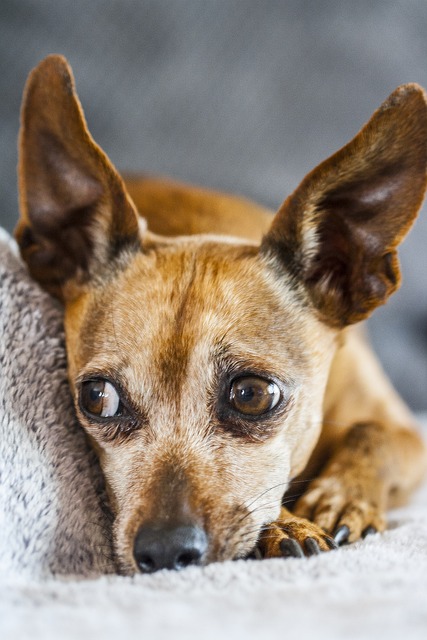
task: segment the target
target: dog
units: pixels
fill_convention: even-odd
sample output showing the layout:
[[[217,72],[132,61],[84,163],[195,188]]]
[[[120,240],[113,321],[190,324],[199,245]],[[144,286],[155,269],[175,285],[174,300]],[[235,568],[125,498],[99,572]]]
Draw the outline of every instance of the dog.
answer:
[[[385,510],[405,500],[424,475],[427,455],[413,417],[387,379],[365,339],[361,323],[398,288],[400,277],[396,250],[418,214],[426,186],[427,138],[426,93],[415,83],[396,88],[352,141],[308,174],[275,214],[242,198],[156,178],[131,176],[125,181],[89,134],[67,60],[54,54],[43,60],[29,76],[23,101],[19,147],[19,188],[21,216],[14,234],[32,277],[63,304],[70,387],[79,420],[98,455],[114,516],[113,539],[121,573],[127,574],[185,567],[245,557],[298,557],[314,555],[386,528]]]

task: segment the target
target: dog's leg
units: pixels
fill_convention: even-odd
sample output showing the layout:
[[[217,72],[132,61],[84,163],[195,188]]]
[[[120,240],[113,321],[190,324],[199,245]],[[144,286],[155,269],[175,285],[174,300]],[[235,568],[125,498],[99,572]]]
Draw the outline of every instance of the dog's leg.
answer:
[[[426,448],[416,429],[414,419],[385,376],[374,355],[358,331],[352,330],[346,335],[346,342],[337,354],[333,364],[325,404],[325,424],[317,452],[323,460],[323,469],[318,479],[312,482],[307,491],[296,504],[295,513],[313,521],[329,533],[338,535],[338,541],[354,541],[366,532],[385,530],[385,510],[405,499],[423,477],[427,463]],[[307,471],[307,478],[313,477],[313,469]]]
[[[383,531],[386,527],[385,511],[410,492],[419,480],[426,461],[426,451],[420,436],[415,432],[406,428],[395,428],[379,423],[367,422],[351,425],[343,439],[339,438],[335,452],[319,477],[310,484],[308,490],[298,501],[293,513],[283,507],[277,521],[267,526],[260,537],[259,546],[264,557],[278,557],[311,555],[332,549],[337,545],[354,541],[368,534]]]
[[[418,479],[425,455],[424,447],[420,438],[416,433],[405,428],[392,428],[388,425],[374,422],[353,424],[318,479],[312,482],[308,490],[297,503],[294,511],[298,516],[308,518],[334,537],[337,543],[352,542],[369,533],[384,530],[386,526],[385,512],[393,503],[395,497],[409,492]]]

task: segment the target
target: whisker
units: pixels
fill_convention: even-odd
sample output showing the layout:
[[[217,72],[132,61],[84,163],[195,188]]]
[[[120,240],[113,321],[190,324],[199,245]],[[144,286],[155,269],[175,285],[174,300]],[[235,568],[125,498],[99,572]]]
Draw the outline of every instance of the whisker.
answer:
[[[252,515],[258,511],[264,510],[269,508],[277,504],[275,500],[274,501],[268,502],[262,504],[255,507],[245,514],[239,519],[238,524],[241,524],[244,520]],[[284,506],[287,504],[300,497],[300,493],[287,496],[286,500],[282,500],[281,505]]]
[[[252,500],[247,504],[241,503],[238,508],[239,509],[243,507],[244,508],[248,509],[251,505],[262,497],[269,492],[282,486],[286,486],[290,483],[286,482],[281,482],[265,490],[259,494]]]
[[[303,494],[297,493],[299,494],[293,494],[289,496],[285,496],[287,497],[283,500],[282,501],[282,506],[285,506],[294,500],[295,500],[301,496]]]

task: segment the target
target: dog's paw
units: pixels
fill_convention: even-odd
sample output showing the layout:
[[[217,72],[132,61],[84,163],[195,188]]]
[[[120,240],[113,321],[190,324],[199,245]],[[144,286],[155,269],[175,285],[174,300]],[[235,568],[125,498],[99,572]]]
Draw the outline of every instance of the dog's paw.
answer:
[[[337,543],[318,526],[309,521],[304,518],[297,517],[292,514],[285,517],[281,517],[276,521],[264,527],[258,542],[258,550],[263,558],[290,557],[301,557],[314,555],[337,548]]]
[[[333,537],[338,545],[353,542],[371,533],[384,531],[386,527],[386,521],[384,511],[378,507],[378,501],[374,499],[368,499],[364,497],[364,491],[359,491],[356,486],[346,488],[332,478],[321,478],[313,483],[308,490],[296,503],[294,510],[299,517],[308,518],[318,526]]]

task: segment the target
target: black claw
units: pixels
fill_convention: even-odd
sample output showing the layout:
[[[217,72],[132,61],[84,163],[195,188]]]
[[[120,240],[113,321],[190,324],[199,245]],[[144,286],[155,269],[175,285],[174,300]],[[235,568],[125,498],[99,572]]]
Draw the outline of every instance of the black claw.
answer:
[[[304,547],[306,551],[308,556],[317,555],[321,553],[321,551],[318,542],[313,538],[309,537],[305,539],[304,543]]]
[[[333,538],[324,536],[324,540],[329,548],[329,549],[334,550],[338,549],[339,545],[338,544]]]
[[[368,526],[362,533],[362,537],[364,538],[369,535],[377,533],[377,529],[376,528],[372,526]]]
[[[337,545],[340,546],[348,542],[348,539],[350,534],[350,530],[348,526],[347,525],[343,525],[339,527],[338,527],[335,532],[333,537]]]
[[[293,557],[300,558],[305,556],[300,546],[296,540],[285,538],[280,543],[280,549],[282,553],[283,557]]]

